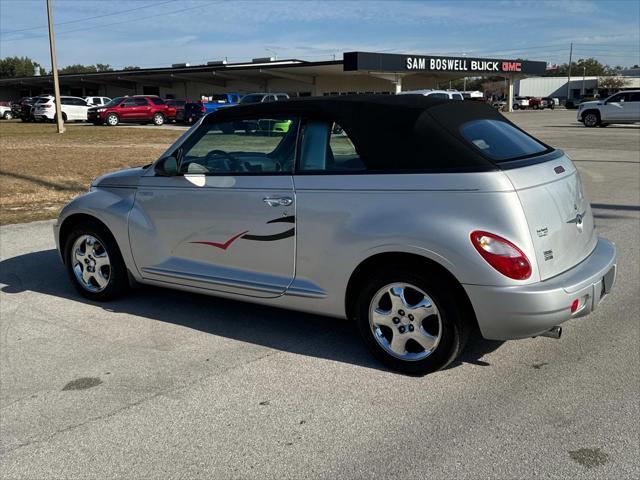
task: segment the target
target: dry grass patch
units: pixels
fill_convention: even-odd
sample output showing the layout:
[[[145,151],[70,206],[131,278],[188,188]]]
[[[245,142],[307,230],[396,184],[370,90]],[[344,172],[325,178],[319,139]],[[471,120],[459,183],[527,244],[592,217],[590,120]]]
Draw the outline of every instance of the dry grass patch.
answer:
[[[66,125],[67,131],[61,135],[57,133],[55,125],[1,121],[0,129],[0,224],[16,223],[54,218],[61,207],[73,197],[87,190],[91,181],[98,176],[111,171],[146,164],[156,159],[183,131],[159,129],[74,125]]]

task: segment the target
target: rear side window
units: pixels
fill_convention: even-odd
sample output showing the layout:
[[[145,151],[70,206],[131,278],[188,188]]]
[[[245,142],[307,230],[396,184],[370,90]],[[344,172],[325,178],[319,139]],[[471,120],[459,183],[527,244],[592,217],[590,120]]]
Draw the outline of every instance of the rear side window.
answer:
[[[325,173],[356,172],[367,170],[350,138],[338,124],[321,121],[309,121],[305,127],[301,149],[300,162],[298,170],[302,172]]]
[[[150,97],[150,100],[156,105],[164,105],[165,103],[162,99],[154,97]]]
[[[148,103],[146,99],[144,98],[135,98],[134,101],[135,106],[148,106]]]
[[[449,99],[449,95],[445,93],[432,93],[428,95],[430,98],[439,99]]]
[[[462,137],[467,141],[483,155],[497,163],[534,155],[547,151],[547,147],[528,135],[509,124],[498,120],[482,119],[468,122],[459,127]]]

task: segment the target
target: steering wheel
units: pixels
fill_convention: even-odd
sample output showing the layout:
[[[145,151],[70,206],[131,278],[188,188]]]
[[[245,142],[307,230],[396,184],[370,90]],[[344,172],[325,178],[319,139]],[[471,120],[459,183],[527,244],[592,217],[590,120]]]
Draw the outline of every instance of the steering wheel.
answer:
[[[240,164],[239,160],[229,153],[222,150],[211,150],[206,154],[206,158],[207,164],[211,166],[213,170],[232,171],[238,171],[240,168]]]

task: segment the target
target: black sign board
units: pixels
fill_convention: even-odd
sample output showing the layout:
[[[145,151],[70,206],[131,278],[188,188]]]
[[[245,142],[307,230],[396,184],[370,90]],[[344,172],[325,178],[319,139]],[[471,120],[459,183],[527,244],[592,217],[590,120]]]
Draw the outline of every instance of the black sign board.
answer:
[[[344,52],[343,57],[343,71],[404,72],[426,72],[461,73],[470,75],[477,74],[488,74],[515,73],[534,75],[545,74],[546,62],[517,60],[495,59],[464,57],[431,56],[417,55],[390,54],[363,52]]]

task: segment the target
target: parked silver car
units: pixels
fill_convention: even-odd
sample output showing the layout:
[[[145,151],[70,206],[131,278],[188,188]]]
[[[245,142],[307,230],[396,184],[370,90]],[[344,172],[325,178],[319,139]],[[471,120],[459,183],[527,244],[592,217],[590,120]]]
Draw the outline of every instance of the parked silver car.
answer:
[[[459,355],[469,334],[477,330],[487,339],[514,339],[542,335],[560,337],[559,323],[589,314],[612,289],[616,271],[615,245],[595,235],[591,210],[575,167],[565,155],[523,132],[486,104],[406,96],[353,96],[301,99],[234,107],[205,116],[152,164],[99,177],[87,192],[64,207],[54,229],[60,255],[78,292],[93,300],[109,300],[137,283],[181,289],[335,317],[355,319],[366,343],[377,357],[393,369],[421,375],[446,366]],[[225,123],[260,125],[223,135]]]

